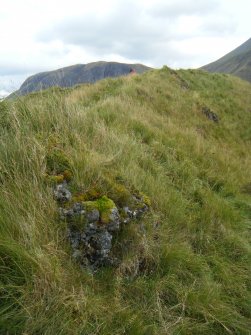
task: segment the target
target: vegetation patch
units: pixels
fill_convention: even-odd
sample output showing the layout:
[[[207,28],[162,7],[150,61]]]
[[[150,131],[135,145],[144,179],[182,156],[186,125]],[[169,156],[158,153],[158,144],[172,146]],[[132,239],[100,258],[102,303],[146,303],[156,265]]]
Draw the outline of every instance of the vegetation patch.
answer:
[[[89,201],[83,202],[84,207],[87,211],[91,211],[94,209],[98,210],[100,214],[100,217],[101,223],[106,224],[108,224],[110,219],[111,211],[112,209],[116,208],[116,206],[112,199],[110,199],[106,196],[103,196],[95,201]]]
[[[48,154],[46,157],[46,163],[47,169],[50,174],[62,174],[66,172],[66,176],[67,175],[67,171],[69,172],[71,169],[71,163],[69,159],[62,150],[61,150],[57,148],[53,148]]]
[[[73,166],[71,160],[67,156],[63,150],[57,147],[52,145],[49,149],[47,154],[46,157],[46,175],[45,175],[47,182],[53,185],[54,184],[59,184],[63,182],[63,181],[70,182],[73,176]]]

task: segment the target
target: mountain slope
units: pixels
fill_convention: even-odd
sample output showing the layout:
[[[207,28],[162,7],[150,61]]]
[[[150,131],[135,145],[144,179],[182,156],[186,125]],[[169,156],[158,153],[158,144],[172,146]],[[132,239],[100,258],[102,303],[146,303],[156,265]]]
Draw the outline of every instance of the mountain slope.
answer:
[[[210,72],[229,73],[251,82],[251,38],[234,50],[229,53],[218,60],[214,62],[204,66],[201,68]]]
[[[69,89],[55,88],[0,103],[0,334],[69,335],[92,334],[169,335],[250,334],[250,237],[249,232],[251,220],[251,112],[251,85],[237,78],[223,74],[212,74],[199,70],[175,71],[166,67],[139,75],[104,80],[92,85],[84,85]],[[74,174],[69,183],[75,202],[98,200],[102,206],[100,195],[110,197],[116,204],[123,203],[128,199],[124,188],[137,189],[151,200],[151,210],[140,219],[124,225],[113,239],[112,252],[117,261],[114,265],[94,270],[78,263],[77,255],[72,254],[67,223],[59,213],[54,191],[55,184],[71,174],[64,170],[66,166]],[[85,224],[80,218],[72,221],[72,229],[81,229]],[[54,175],[57,169],[63,170],[63,174]],[[67,200],[64,209],[72,208]]]
[[[36,91],[46,89],[53,86],[66,87],[71,87],[78,84],[85,83],[93,83],[99,80],[109,77],[116,77],[124,75],[128,75],[133,69],[138,73],[142,73],[150,69],[149,67],[139,64],[127,64],[112,62],[93,62],[95,63],[84,64],[80,64],[67,67],[52,71],[39,73],[27,78],[18,91],[14,92],[15,93],[11,96],[16,95],[22,95]]]

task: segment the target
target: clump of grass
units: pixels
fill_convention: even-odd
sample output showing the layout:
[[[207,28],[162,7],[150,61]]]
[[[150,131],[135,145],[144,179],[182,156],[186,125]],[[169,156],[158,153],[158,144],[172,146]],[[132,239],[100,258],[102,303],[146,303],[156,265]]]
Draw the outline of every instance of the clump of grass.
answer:
[[[192,70],[175,71],[164,68],[138,76],[105,80],[94,85],[79,86],[70,90],[48,90],[43,93],[35,93],[12,102],[0,102],[0,279],[0,330],[4,334],[144,334],[250,334],[250,240],[247,234],[251,219],[249,185],[251,181],[250,128],[251,120],[250,107],[251,103],[250,84],[229,76]],[[66,180],[68,171],[75,174],[71,184],[76,201],[93,201],[101,208],[106,208],[111,199],[122,208],[134,190],[141,190],[143,194],[135,193],[148,204],[147,194],[151,200],[151,210],[142,223],[126,225],[114,241],[114,250],[122,261],[118,268],[105,268],[92,275],[71,261],[65,223],[58,221],[56,204],[53,199],[51,186],[44,182],[46,172],[56,181]],[[201,106],[209,106],[220,118],[217,124],[207,119],[201,112]]]

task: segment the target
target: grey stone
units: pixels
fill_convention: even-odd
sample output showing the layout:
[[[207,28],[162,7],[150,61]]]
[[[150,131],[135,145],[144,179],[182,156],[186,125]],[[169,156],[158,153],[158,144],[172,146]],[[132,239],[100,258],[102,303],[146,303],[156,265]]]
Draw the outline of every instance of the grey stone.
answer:
[[[76,213],[81,214],[84,209],[82,204],[77,202],[78,203],[74,203],[72,208],[75,214]]]
[[[70,223],[71,222],[77,222],[75,221],[84,222],[85,220],[85,215],[86,213],[84,209],[83,210],[83,205],[80,203],[74,203],[72,207],[70,208],[64,208],[60,207],[59,210],[60,219],[63,220],[65,220]]]
[[[63,203],[63,202],[67,202],[71,200],[72,196],[70,191],[69,191],[67,187],[67,183],[65,182],[61,184],[58,184],[54,190],[54,196],[57,201]]]
[[[129,207],[124,207],[123,209],[125,214],[132,218],[133,218],[133,214],[132,209],[131,211]]]
[[[69,228],[67,231],[67,236],[70,242],[71,246],[74,250],[79,248],[81,244],[81,234],[80,232]]]
[[[112,235],[106,230],[102,230],[104,231],[98,231],[94,236],[93,234],[92,238],[88,241],[98,254],[103,255],[107,255],[109,252],[111,248]]]
[[[204,106],[202,109],[202,113],[205,114],[206,117],[210,120],[217,123],[219,122],[219,118],[217,114],[210,110],[208,107]]]
[[[98,210],[97,209],[93,209],[93,210],[86,212],[86,216],[87,222],[92,223],[98,222],[100,217],[100,214]]]
[[[119,212],[117,208],[112,208],[111,211],[109,218],[109,223],[107,225],[107,230],[110,232],[114,232],[119,230],[120,226],[120,217]]]

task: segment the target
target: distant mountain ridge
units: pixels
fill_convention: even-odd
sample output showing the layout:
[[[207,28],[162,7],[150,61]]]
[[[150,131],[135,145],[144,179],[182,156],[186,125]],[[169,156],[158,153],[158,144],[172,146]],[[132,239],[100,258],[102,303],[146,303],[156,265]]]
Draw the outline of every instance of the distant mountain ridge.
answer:
[[[251,82],[251,37],[247,41],[235,49],[218,60],[202,67],[201,69],[203,69],[209,72],[229,73],[239,77],[250,82]]]
[[[46,89],[53,86],[66,87],[71,87],[83,83],[93,83],[99,80],[109,77],[116,77],[120,76],[127,75],[133,72],[142,73],[151,69],[151,68],[141,64],[129,64],[114,62],[109,62],[101,61],[85,64],[79,64],[58,69],[53,71],[43,72],[39,73],[27,78],[21,86],[20,89],[13,93],[11,96],[20,95],[24,95],[29,93]]]

